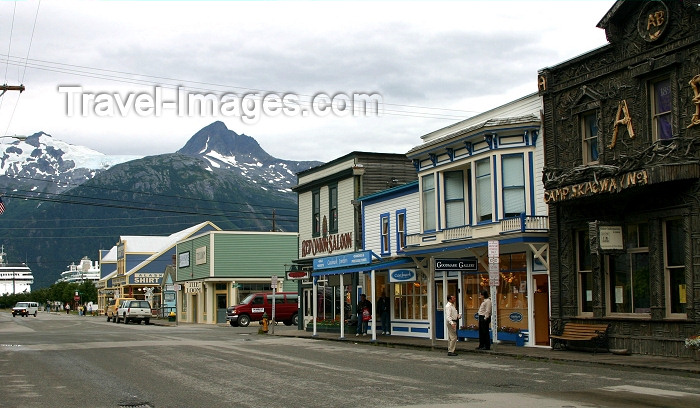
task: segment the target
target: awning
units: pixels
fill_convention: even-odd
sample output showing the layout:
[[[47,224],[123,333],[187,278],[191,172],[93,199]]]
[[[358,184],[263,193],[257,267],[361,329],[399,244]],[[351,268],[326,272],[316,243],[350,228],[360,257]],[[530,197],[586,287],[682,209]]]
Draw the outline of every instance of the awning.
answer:
[[[355,273],[373,270],[384,269],[402,265],[411,264],[414,262],[409,258],[400,258],[371,264],[352,267],[323,270],[312,272],[313,277],[342,274]]]

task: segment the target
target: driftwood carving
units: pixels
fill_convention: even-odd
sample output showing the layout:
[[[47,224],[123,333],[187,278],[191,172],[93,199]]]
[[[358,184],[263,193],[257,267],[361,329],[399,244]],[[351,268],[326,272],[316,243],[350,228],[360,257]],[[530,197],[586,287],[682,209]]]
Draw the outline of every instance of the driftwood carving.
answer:
[[[632,140],[635,136],[632,124],[631,119],[627,105],[626,100],[621,100],[618,105],[618,108],[615,120],[614,125],[613,133],[611,142],[607,147],[611,149],[615,147],[617,140],[619,128],[620,125],[625,125],[629,134],[629,135]]]
[[[689,82],[694,92],[694,97],[691,101],[695,104],[696,110],[691,120],[691,124],[686,127],[690,128],[693,126],[700,124],[700,74],[693,77]]]

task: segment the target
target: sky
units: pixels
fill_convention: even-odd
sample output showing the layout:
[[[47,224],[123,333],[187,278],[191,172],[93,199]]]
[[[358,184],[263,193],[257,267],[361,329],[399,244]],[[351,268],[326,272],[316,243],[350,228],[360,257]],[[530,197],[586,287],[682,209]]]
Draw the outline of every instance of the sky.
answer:
[[[279,159],[329,161],[353,151],[404,153],[421,143],[421,136],[537,91],[537,71],[607,44],[604,31],[596,26],[615,1],[518,0],[424,1],[166,1],[32,0],[24,1],[0,1],[0,72],[6,85],[24,85],[25,92],[7,91],[0,99],[0,135],[29,135],[41,131],[68,143],[85,146],[106,154],[151,155],[176,152],[199,130],[218,119],[236,133],[254,137],[266,152]],[[207,98],[210,109],[202,109],[185,101]],[[3,137],[0,144],[11,143],[12,138]],[[363,105],[362,99],[381,103]]]

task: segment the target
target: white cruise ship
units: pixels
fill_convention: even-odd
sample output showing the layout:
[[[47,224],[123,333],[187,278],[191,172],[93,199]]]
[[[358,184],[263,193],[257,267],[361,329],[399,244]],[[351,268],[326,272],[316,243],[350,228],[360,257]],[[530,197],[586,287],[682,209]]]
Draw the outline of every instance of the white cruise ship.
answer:
[[[84,281],[91,281],[96,284],[100,278],[100,270],[98,261],[93,262],[87,257],[85,257],[81,260],[79,265],[72,264],[68,266],[67,270],[61,273],[61,278],[56,282],[66,282],[71,283],[73,282],[80,283]]]
[[[30,268],[24,263],[11,263],[7,262],[6,254],[4,251],[4,245],[0,249],[0,295],[9,294],[14,294],[26,292],[31,292],[31,285],[35,282]]]

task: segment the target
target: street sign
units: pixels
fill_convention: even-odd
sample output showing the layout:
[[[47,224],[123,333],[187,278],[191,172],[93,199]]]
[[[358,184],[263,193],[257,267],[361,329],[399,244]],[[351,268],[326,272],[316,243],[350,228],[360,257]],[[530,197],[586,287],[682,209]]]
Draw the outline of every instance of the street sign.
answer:
[[[490,258],[499,257],[499,241],[495,240],[491,240],[489,241],[488,242],[488,257]]]
[[[271,276],[271,285],[273,289],[277,287],[277,278],[279,278],[275,275]]]

